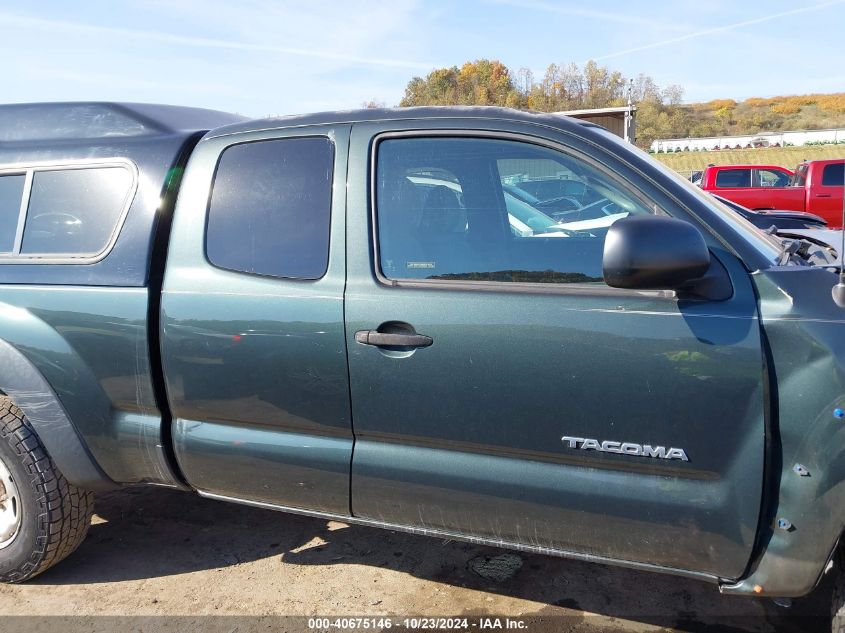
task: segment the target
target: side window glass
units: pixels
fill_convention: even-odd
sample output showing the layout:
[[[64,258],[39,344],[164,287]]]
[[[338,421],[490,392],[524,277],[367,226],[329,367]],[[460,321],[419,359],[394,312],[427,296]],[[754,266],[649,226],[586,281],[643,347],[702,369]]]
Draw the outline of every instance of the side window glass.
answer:
[[[330,139],[323,137],[304,137],[245,143],[228,147],[222,154],[217,168],[209,207],[206,241],[206,255],[213,265],[235,271],[286,278],[317,279],[325,274],[328,264],[334,149]]]
[[[45,170],[34,172],[21,249],[22,255],[49,255],[94,256],[104,251],[111,240],[128,202],[133,177],[127,168],[120,167]]]
[[[758,187],[787,187],[790,177],[788,173],[780,171],[767,169],[753,169],[753,186]]]
[[[416,279],[547,283],[602,282],[601,264],[606,231],[617,219],[651,211],[605,174],[585,162],[564,153],[523,142],[476,138],[440,138],[388,139],[378,144],[376,174],[376,215],[380,272],[389,279]]]
[[[751,186],[751,169],[726,169],[718,171],[716,179],[716,187],[721,188],[742,188]]]
[[[11,175],[0,176],[0,253],[7,254],[13,252],[25,180],[25,174],[15,174]]]
[[[825,166],[823,173],[822,186],[843,186],[845,177],[845,163],[840,163],[838,164],[832,164]]]

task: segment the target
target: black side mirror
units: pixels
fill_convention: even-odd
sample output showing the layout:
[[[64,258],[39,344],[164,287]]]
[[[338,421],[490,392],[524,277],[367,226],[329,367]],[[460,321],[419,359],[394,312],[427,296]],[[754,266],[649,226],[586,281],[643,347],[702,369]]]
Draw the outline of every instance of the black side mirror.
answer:
[[[676,290],[705,275],[711,264],[710,253],[702,235],[697,228],[688,222],[665,216],[642,214],[620,219],[611,226],[606,237],[603,256],[603,274],[605,282],[612,287],[632,289]]]

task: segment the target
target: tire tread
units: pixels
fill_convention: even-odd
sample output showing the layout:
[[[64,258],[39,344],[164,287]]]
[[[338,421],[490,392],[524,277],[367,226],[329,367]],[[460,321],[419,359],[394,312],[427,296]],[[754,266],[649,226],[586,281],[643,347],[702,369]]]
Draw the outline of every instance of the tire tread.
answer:
[[[21,410],[7,397],[0,397],[0,439],[8,443],[14,453],[18,456],[37,491],[37,529],[36,546],[26,561],[15,569],[0,575],[0,581],[16,583],[27,580],[51,567],[72,553],[82,542],[87,534],[93,513],[94,493],[78,488],[66,480],[46,451]]]

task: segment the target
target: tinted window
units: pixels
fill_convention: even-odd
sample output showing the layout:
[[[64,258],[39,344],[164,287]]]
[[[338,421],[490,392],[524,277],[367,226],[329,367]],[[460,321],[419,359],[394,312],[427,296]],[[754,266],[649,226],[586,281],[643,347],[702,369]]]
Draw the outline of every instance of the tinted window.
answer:
[[[611,224],[622,217],[649,211],[602,172],[571,156],[527,143],[489,139],[453,138],[389,139],[378,144],[376,197],[380,268],[387,278],[481,281],[561,283],[602,281],[601,265],[604,239]]]
[[[725,188],[730,188],[751,187],[751,169],[726,169],[717,171],[716,183],[716,187]]]
[[[22,173],[21,175],[0,176],[0,252],[8,253],[13,250],[19,215],[25,177]]]
[[[50,254],[95,255],[105,250],[112,238],[128,202],[132,178],[128,169],[120,167],[102,167],[34,172],[31,192],[21,250],[22,254]]]
[[[845,163],[840,163],[838,164],[832,164],[825,166],[823,173],[823,177],[822,186],[843,186],[843,180],[845,177]]]
[[[206,247],[208,259],[214,265],[231,270],[272,276],[318,280],[327,271],[333,166],[333,144],[326,138],[296,138],[248,143],[232,146],[223,152],[216,173],[209,210]]]

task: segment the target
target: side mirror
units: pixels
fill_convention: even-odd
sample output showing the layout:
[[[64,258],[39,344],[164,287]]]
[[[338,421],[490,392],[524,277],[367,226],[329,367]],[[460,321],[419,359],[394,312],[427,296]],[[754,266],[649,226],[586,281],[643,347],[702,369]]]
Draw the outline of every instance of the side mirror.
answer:
[[[608,230],[603,253],[603,274],[605,282],[612,287],[632,289],[669,290],[678,289],[705,275],[710,267],[711,258],[703,237],[697,228],[688,222],[665,216],[644,214],[631,216],[616,221]]]

